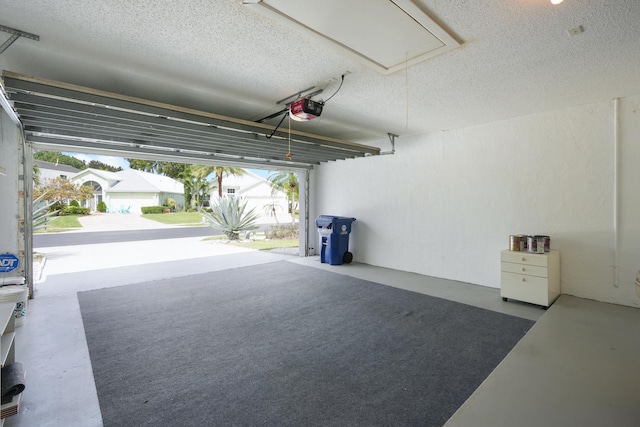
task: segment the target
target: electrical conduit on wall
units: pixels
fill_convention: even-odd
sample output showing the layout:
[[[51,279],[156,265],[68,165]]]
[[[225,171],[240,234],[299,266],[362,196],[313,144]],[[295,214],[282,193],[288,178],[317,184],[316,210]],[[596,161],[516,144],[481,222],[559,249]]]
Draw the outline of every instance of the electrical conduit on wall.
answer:
[[[613,101],[613,151],[613,172],[614,177],[613,184],[613,237],[614,241],[613,258],[613,284],[615,288],[619,288],[619,267],[618,263],[619,245],[619,226],[618,222],[619,216],[618,210],[619,200],[618,190],[619,170],[618,164],[619,152],[619,98],[615,98]]]

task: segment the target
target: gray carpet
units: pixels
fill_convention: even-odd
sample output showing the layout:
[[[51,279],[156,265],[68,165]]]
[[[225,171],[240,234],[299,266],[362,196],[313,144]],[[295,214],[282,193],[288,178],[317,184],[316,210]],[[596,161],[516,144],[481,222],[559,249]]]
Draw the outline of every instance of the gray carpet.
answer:
[[[78,294],[104,425],[110,426],[442,426],[534,323],[531,321],[284,261],[176,279],[82,292]]]

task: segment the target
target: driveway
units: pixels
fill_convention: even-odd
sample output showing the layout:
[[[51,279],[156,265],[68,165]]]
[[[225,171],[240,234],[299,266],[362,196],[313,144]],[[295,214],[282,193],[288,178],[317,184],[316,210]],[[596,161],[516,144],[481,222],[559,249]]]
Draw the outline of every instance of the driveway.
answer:
[[[81,231],[98,231],[121,230],[161,229],[164,228],[174,228],[179,226],[165,224],[144,218],[138,214],[102,213],[97,212],[89,215],[79,217],[78,220],[83,227]]]
[[[96,287],[96,282],[103,282],[100,272],[108,273],[109,279],[100,286],[121,285],[145,280],[136,279],[132,281],[132,276],[137,276],[142,269],[148,280],[192,274],[210,269],[214,270],[224,267],[224,258],[218,259],[212,257],[251,253],[257,250],[243,248],[218,240],[206,240],[203,236],[186,237],[98,243],[58,246],[36,247],[36,252],[44,256],[43,262],[34,264],[34,270],[36,297],[42,297],[51,292],[56,293],[66,286],[60,284],[61,275],[67,275],[75,273],[89,273],[93,280],[80,280],[71,287],[76,291],[91,289]],[[97,213],[78,218],[84,229],[72,233],[160,229],[171,230],[181,226],[168,225],[144,218],[137,214]],[[297,249],[282,251],[287,255],[297,256]],[[136,274],[131,273],[137,268]]]
[[[36,293],[42,295],[49,287],[46,282],[47,277],[56,275],[153,264],[160,273],[164,269],[161,267],[169,262],[223,255],[242,253],[250,250],[214,240],[206,240],[202,236],[195,237],[158,239],[109,243],[98,243],[44,247],[39,247],[35,250],[45,257],[44,266],[34,266],[34,270],[39,270],[40,275],[36,288]],[[181,226],[169,225],[146,219],[137,214],[101,213],[95,213],[78,218],[83,228],[71,233],[101,232],[130,230],[173,229]],[[113,270],[110,274],[113,278],[119,276]],[[84,287],[89,289],[93,286],[87,283]]]

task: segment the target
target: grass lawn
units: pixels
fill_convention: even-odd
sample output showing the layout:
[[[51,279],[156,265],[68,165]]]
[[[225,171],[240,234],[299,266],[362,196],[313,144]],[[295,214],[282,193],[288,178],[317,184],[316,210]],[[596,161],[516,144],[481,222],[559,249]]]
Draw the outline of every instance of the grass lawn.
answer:
[[[172,213],[150,214],[146,214],[140,215],[144,218],[156,221],[164,224],[177,225],[177,224],[184,225],[202,225],[202,218],[199,212],[174,212]]]
[[[69,231],[70,229],[83,228],[77,218],[83,215],[69,215],[67,216],[60,216],[56,217],[48,223],[46,229],[37,230],[35,233],[43,233],[54,232]]]
[[[285,248],[296,248],[300,245],[298,239],[271,239],[267,240],[258,238],[260,239],[248,241],[244,240],[230,241],[227,243],[230,244],[249,249],[266,250]],[[222,235],[203,238],[204,241],[213,240],[227,240],[227,236]]]
[[[297,248],[299,245],[299,239],[274,239],[272,240],[265,240],[243,241],[233,241],[228,243],[235,245],[245,248],[261,250],[269,250],[281,248]]]

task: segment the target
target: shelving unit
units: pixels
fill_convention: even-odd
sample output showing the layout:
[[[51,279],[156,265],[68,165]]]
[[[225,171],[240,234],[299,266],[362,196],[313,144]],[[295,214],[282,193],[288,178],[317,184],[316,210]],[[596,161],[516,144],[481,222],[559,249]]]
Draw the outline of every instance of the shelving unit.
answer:
[[[501,254],[501,295],[504,301],[512,299],[539,305],[548,308],[560,294],[560,253],[554,250],[541,254],[503,250]]]
[[[14,316],[15,304],[4,303],[6,304],[0,304],[0,362],[0,368],[1,368],[15,361],[15,345]],[[4,425],[4,419],[18,413],[20,403],[22,394],[15,396],[11,402],[4,404],[0,406],[0,426]]]

